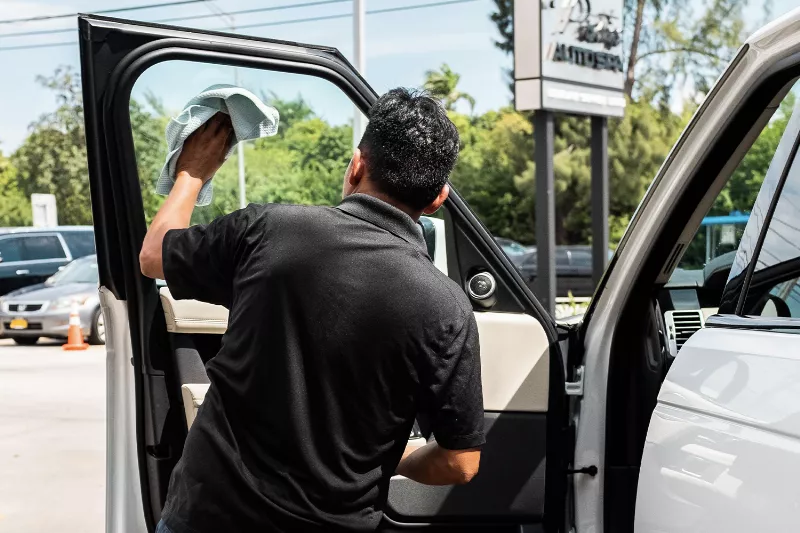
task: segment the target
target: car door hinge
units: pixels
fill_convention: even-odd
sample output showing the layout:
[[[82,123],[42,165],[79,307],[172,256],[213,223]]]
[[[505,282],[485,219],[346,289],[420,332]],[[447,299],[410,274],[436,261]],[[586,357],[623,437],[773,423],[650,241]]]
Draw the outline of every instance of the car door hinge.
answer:
[[[583,396],[584,392],[584,373],[585,367],[582,365],[575,369],[575,381],[567,381],[565,384],[565,391],[568,396]]]

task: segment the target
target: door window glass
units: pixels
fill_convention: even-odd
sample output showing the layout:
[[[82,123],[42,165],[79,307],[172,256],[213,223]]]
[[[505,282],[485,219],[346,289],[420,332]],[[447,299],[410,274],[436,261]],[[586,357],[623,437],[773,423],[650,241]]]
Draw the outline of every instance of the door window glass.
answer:
[[[21,238],[17,237],[7,237],[5,238],[0,238],[0,259],[4,262],[13,262],[22,260],[22,255]]]
[[[790,154],[792,144],[800,129],[800,114],[796,110],[798,84],[796,82],[731,175],[727,184],[719,194],[706,217],[704,217],[696,234],[687,246],[677,267],[673,272],[668,284],[669,289],[687,288],[696,292],[700,307],[709,309],[711,313],[734,313],[739,299],[744,273],[753,256],[753,251],[763,224],[764,217],[774,196],[779,179]]]
[[[213,195],[210,205],[195,208],[191,223],[207,223],[217,217],[231,212],[248,203],[279,203],[337,205],[341,199],[343,178],[354,147],[353,126],[354,106],[342,90],[326,80],[307,75],[183,61],[170,61],[154,65],[137,80],[132,92],[130,111],[140,184],[147,223],[151,221],[164,199],[154,190],[167,154],[166,127],[172,117],[177,117],[191,99],[213,85],[225,84],[245,89],[279,112],[278,134],[244,142],[241,150],[235,148],[212,181]],[[240,152],[244,164],[239,166]]]
[[[75,258],[94,254],[95,250],[94,233],[90,231],[75,231],[71,232],[65,232],[61,234],[66,242],[71,254]]]
[[[66,257],[63,247],[58,237],[51,235],[38,235],[36,236],[28,236],[23,239],[23,260],[31,261],[36,260],[61,259]]]
[[[800,156],[796,156],[779,194],[779,198],[765,234],[763,244],[758,256],[743,308],[743,314],[750,315],[788,317],[800,317],[800,292],[798,288],[798,278],[800,278]]]

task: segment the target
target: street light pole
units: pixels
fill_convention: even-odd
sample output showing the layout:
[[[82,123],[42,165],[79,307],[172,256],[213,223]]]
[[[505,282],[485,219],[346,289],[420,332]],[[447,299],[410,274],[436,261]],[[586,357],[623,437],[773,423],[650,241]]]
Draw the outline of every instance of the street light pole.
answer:
[[[365,76],[366,63],[365,46],[365,4],[366,0],[353,0],[354,62],[356,68],[361,75]],[[358,107],[354,106],[353,131],[353,142],[354,148],[358,146],[362,137],[365,125],[361,111]]]
[[[237,147],[239,198],[239,203],[241,209],[247,207],[246,192],[245,173],[244,150],[243,142],[238,142]],[[213,12],[223,20],[227,22],[232,33],[236,32],[235,20],[234,16],[212,4],[206,4],[209,10]],[[234,67],[234,85],[239,87],[239,74],[238,67]]]
[[[240,141],[237,145],[238,175],[239,191],[239,204],[242,209],[247,206],[246,193],[245,173],[244,150],[244,143]],[[239,84],[239,78],[238,67],[234,67],[234,83],[237,87]]]

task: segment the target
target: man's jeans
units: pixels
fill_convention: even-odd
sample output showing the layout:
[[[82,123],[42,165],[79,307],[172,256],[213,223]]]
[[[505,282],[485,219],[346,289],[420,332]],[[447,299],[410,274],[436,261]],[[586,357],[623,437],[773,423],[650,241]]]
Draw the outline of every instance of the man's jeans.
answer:
[[[169,529],[165,522],[162,519],[158,524],[155,533],[175,533],[170,529]]]

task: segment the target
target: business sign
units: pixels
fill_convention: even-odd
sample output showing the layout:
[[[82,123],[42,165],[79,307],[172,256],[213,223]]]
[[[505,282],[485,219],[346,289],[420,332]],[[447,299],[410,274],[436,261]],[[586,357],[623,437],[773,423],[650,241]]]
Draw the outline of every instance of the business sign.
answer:
[[[517,110],[534,110],[541,109],[591,115],[620,116],[624,114],[625,101],[623,91],[625,79],[621,33],[623,0],[514,0],[515,64],[515,88]]]

